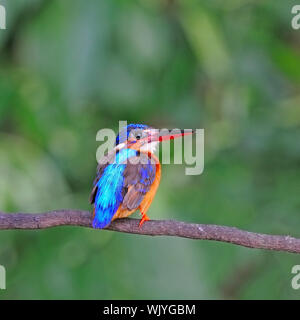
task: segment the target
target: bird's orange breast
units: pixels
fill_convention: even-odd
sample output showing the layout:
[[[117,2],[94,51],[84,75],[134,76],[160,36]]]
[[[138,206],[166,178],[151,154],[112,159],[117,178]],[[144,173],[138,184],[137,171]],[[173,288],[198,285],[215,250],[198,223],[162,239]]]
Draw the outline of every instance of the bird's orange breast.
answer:
[[[150,189],[147,193],[142,201],[140,206],[140,210],[142,214],[146,214],[155,196],[157,190],[160,183],[161,175],[161,166],[159,160],[156,156],[152,155],[152,158],[155,160],[156,164],[156,172],[154,181]]]

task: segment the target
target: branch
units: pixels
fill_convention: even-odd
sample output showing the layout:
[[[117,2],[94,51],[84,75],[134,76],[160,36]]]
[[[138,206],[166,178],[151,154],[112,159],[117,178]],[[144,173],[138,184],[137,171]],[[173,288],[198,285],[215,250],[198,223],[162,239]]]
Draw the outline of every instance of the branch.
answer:
[[[174,236],[193,239],[213,240],[217,241],[226,242],[250,248],[264,249],[296,253],[300,253],[300,239],[294,238],[289,236],[261,234],[242,230],[232,227],[214,225],[194,224],[171,220],[154,220],[146,221],[141,228],[138,225],[139,219],[118,219],[112,222],[105,230],[144,235],[159,236]],[[59,226],[79,226],[91,228],[92,218],[90,212],[73,210],[58,210],[40,214],[34,214],[14,213],[10,214],[0,213],[0,230],[21,229],[42,229]]]

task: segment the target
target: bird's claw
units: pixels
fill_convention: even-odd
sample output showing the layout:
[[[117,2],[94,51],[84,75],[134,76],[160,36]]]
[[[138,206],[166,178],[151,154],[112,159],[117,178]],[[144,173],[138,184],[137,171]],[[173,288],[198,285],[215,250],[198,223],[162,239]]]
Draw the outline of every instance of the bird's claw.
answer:
[[[139,227],[141,227],[145,221],[151,220],[150,219],[146,214],[142,214],[142,218],[139,223]]]

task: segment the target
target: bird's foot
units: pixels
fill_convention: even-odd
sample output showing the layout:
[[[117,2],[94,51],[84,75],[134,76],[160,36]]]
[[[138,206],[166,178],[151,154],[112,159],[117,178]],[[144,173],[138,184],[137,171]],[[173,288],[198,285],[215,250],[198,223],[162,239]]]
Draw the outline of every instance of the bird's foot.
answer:
[[[140,220],[139,227],[141,227],[145,221],[151,220],[150,219],[146,214],[142,213],[142,219]]]

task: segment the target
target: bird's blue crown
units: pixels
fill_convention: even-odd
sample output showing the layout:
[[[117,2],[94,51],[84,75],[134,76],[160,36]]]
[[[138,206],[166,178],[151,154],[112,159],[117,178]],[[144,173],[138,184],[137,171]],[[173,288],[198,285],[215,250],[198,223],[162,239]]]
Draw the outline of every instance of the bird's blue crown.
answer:
[[[144,130],[148,128],[149,128],[149,126],[142,124],[129,124],[121,130],[121,131],[118,135],[116,139],[116,145],[123,143],[127,140],[131,130],[137,129],[141,129]]]

